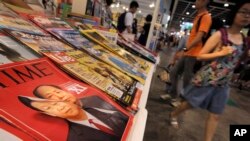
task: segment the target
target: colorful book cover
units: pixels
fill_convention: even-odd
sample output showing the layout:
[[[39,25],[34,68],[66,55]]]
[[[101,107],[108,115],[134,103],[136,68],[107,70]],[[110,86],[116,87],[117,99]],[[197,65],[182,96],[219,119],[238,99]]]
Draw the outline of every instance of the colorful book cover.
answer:
[[[14,40],[1,30],[0,31],[0,64],[3,64],[16,62],[29,60],[36,59],[40,57],[40,55],[26,47]]]
[[[86,84],[74,80],[53,65],[50,61],[45,58],[19,63],[14,63],[2,65],[0,67],[0,119],[0,138],[4,138],[9,141],[14,139],[18,139],[27,141],[31,140],[48,141],[74,141],[78,140],[85,141],[93,140],[114,141],[125,141],[129,132],[134,117],[117,104],[104,93]]]
[[[105,92],[115,99],[117,101],[121,103],[126,106],[130,106],[132,104],[134,95],[136,92],[136,83],[131,78],[129,83],[125,80],[124,75],[119,75],[120,78],[116,75],[112,71],[106,64],[100,62],[86,54],[80,51],[72,51],[70,52],[45,52],[44,54],[54,61],[65,70],[72,75],[77,77],[77,78],[94,86]]]
[[[48,18],[48,17],[33,15],[35,16],[30,15],[31,20],[36,24],[42,28],[48,31],[50,31],[52,29],[68,29],[72,30],[73,29],[68,23],[64,21],[59,18],[53,17]]]
[[[45,35],[46,33],[39,28],[37,27],[33,24],[25,20],[15,16],[12,16],[8,13],[0,13],[0,28],[14,30],[18,31],[22,31],[34,34]]]
[[[5,14],[11,16],[18,17],[18,15],[10,9],[7,7],[6,6],[3,2],[0,1],[0,14]]]
[[[35,51],[39,53],[41,52],[39,51],[64,51],[70,50],[74,49],[69,46],[51,36],[47,35],[40,35],[23,32],[20,31],[6,30],[7,32],[19,41],[25,45],[29,47]]]
[[[102,61],[103,61],[116,68],[142,83],[143,85],[145,82],[146,76],[147,76],[145,72],[139,68],[136,67],[131,64],[130,64],[124,60],[119,56],[114,54],[106,49],[100,46],[95,44],[96,43],[91,42],[87,39],[85,37],[81,36],[79,32],[73,30],[71,31],[67,30],[63,30],[59,31],[57,30],[52,31],[57,34],[63,39],[69,43],[73,46],[78,49],[83,50],[89,54]]]
[[[151,63],[134,55],[123,49],[119,46],[115,44],[114,44],[109,41],[104,37],[97,32],[93,30],[81,30],[81,33],[87,37],[88,38],[102,46],[118,55],[125,59],[125,60],[131,64],[133,64],[137,67],[142,68],[140,69],[144,70],[147,74],[152,66],[152,64]]]
[[[125,40],[120,37],[118,37],[118,43],[117,41],[118,45],[121,45],[119,46],[123,47],[130,52],[143,58],[144,59],[145,59],[153,63],[157,62],[156,61],[156,60],[155,56],[150,53],[142,48],[137,46],[135,43],[129,42]]]
[[[31,15],[36,15],[45,16],[45,13],[41,11],[37,11],[29,9],[24,8],[10,4],[6,3],[3,4],[15,12],[20,16],[26,19],[29,19],[29,15],[33,14]]]

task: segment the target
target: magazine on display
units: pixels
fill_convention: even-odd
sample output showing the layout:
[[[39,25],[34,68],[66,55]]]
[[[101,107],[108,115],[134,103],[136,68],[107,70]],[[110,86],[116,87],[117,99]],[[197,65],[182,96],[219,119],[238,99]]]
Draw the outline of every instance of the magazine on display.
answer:
[[[125,141],[131,127],[134,117],[102,92],[88,85],[72,79],[56,67],[46,58],[29,61],[21,62],[1,65],[0,68],[0,120],[0,138],[7,140],[22,140],[29,141],[33,140],[46,141],[63,141],[61,140],[74,141],[78,140],[85,141],[92,140],[115,141]]]
[[[29,15],[36,15],[45,16],[45,13],[41,11],[37,11],[29,9],[24,8],[10,4],[6,3],[4,3],[5,6],[9,8],[15,12],[20,16],[26,19],[29,19]]]
[[[44,55],[48,56],[50,59],[54,61],[65,70],[65,71],[81,80],[90,84],[100,89],[105,92],[106,92],[117,101],[121,103],[126,106],[130,106],[132,104],[134,96],[136,93],[136,85],[137,83],[131,79],[130,78],[130,82],[126,82],[129,78],[126,80],[125,76],[120,74],[120,75],[116,74],[116,76],[112,70],[106,64],[102,63],[91,57],[87,54],[80,51],[72,51],[70,52],[45,52]]]
[[[18,17],[15,16],[17,15],[13,15],[13,17],[10,13],[4,12],[6,13],[2,12],[0,14],[0,28],[5,29],[15,30],[18,31],[22,31],[34,34],[45,35],[46,33],[44,31],[37,27],[33,24]]]
[[[40,35],[32,34],[24,32],[19,31],[7,30],[6,30],[7,32],[19,41],[30,48],[39,53],[41,52],[39,51],[62,51],[71,50],[74,49],[69,46],[51,36],[47,35]]]
[[[150,53],[142,48],[137,46],[135,43],[131,42],[129,42],[125,40],[120,37],[118,37],[118,46],[119,44],[122,48],[123,47],[130,52],[143,58],[144,59],[145,59],[153,63],[157,62],[156,61],[156,60],[155,56]]]
[[[3,64],[16,62],[29,60],[36,59],[40,57],[40,55],[26,47],[14,40],[1,30],[0,31],[0,64]]]
[[[67,30],[63,30],[59,31],[57,30],[52,31],[57,34],[63,39],[69,43],[76,48],[84,51],[98,59],[105,62],[121,71],[121,72],[125,73],[143,84],[145,83],[146,77],[147,76],[146,73],[139,68],[136,67],[130,64],[124,60],[120,57],[116,55],[104,48],[90,41],[84,37],[77,31],[72,30],[72,31]]]
[[[143,70],[144,70],[147,74],[152,66],[152,64],[143,59],[136,56],[123,49],[117,45],[112,43],[109,41],[104,37],[97,32],[93,30],[81,30],[81,33],[87,37],[88,38],[102,46],[118,55],[122,57],[128,62],[138,67]]]

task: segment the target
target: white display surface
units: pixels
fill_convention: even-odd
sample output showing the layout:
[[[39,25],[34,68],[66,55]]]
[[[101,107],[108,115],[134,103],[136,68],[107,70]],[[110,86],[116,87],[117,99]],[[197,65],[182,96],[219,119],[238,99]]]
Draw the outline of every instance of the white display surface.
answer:
[[[128,136],[127,141],[142,141],[143,139],[146,125],[147,117],[148,113],[146,109],[146,105],[149,93],[151,83],[153,75],[154,71],[155,72],[157,64],[160,62],[160,58],[161,57],[157,56],[157,60],[155,65],[152,66],[148,74],[145,85],[142,88],[142,93],[139,104],[139,110],[136,114],[134,120],[131,130]]]

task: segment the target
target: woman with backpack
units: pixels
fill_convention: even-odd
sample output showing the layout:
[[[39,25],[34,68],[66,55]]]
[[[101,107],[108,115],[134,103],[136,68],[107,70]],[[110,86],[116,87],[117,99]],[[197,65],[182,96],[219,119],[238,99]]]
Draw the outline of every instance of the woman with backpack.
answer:
[[[243,35],[240,31],[246,26],[250,23],[250,2],[246,0],[242,0],[237,2],[235,6],[231,11],[228,21],[229,28],[225,28],[218,31],[213,34],[208,40],[205,45],[202,49],[197,58],[199,60],[204,60],[212,62],[202,67],[195,75],[192,80],[192,83],[185,89],[184,96],[185,100],[177,109],[170,113],[169,117],[170,119],[170,123],[173,127],[178,128],[178,116],[185,111],[192,108],[202,108],[209,111],[208,117],[206,121],[204,141],[212,141],[215,132],[218,124],[219,116],[223,113],[229,94],[229,90],[228,83],[233,73],[233,71],[237,64],[248,57],[248,49]]]

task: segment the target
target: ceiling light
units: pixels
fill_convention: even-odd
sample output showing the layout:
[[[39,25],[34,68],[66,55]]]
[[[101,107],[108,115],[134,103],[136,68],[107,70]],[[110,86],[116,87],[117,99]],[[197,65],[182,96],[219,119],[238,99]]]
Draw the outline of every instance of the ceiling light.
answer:
[[[186,11],[186,15],[189,15],[191,13],[187,12]]]
[[[128,8],[126,8],[126,11],[128,11]]]
[[[119,7],[121,5],[118,3],[117,2],[116,7]]]
[[[197,6],[193,5],[192,4],[192,8],[195,8]]]
[[[141,10],[137,11],[140,13],[141,13]]]
[[[151,8],[153,8],[155,6],[154,3],[152,3],[148,6]]]
[[[183,16],[182,20],[186,19],[184,18]]]
[[[126,8],[124,5],[123,7],[124,11]]]
[[[112,3],[111,8],[114,8],[116,6],[113,4]]]
[[[226,3],[225,2],[224,7],[228,7],[229,5],[230,4]]]
[[[225,19],[222,20],[225,24],[226,20]]]

